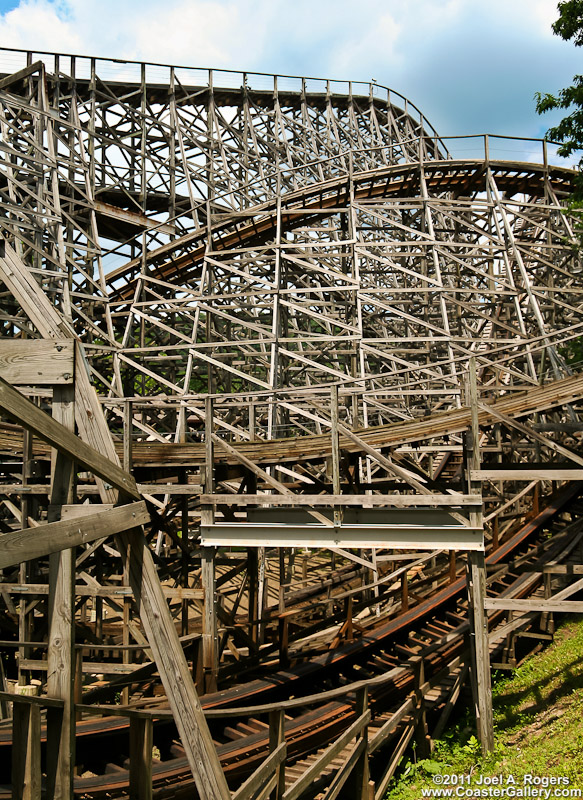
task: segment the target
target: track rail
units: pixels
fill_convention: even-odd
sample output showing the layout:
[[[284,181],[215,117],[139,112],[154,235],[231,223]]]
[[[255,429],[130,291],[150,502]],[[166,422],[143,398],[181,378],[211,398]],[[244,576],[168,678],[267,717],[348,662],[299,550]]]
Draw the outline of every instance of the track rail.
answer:
[[[355,721],[354,691],[363,683],[368,685],[375,734],[414,688],[414,672],[408,660],[415,655],[424,657],[426,680],[438,677],[429,706],[441,711],[452,679],[439,674],[455,663],[454,679],[463,668],[469,627],[464,596],[465,579],[461,576],[405,612],[363,634],[361,638],[294,667],[201,698],[226,775],[234,785],[259,766],[269,753],[269,733],[264,714],[275,707],[283,708],[288,716],[284,730],[288,747],[289,781],[313,762],[313,755]],[[582,528],[583,508],[577,498],[583,487],[580,483],[566,485],[537,516],[528,522],[486,559],[493,574],[489,581],[489,592],[508,597],[526,597],[540,589],[542,567],[547,560],[567,557],[578,539],[574,534]],[[166,747],[165,760],[153,766],[154,795],[157,799],[186,797],[194,788],[186,759],[180,756],[180,745]],[[75,797],[94,800],[126,796],[129,774],[119,765],[115,772],[76,780]],[[82,740],[98,742],[105,751],[127,727],[125,719],[109,718],[84,720],[79,726],[81,748],[88,750]],[[503,624],[503,612],[489,612],[493,651],[501,646],[501,634],[496,635],[496,626]],[[409,714],[386,741],[388,745],[401,737],[412,720]],[[173,737],[171,723],[157,722],[157,738]],[[551,540],[543,534],[549,527],[553,533]],[[300,697],[292,702],[285,700],[291,694]],[[7,745],[5,732],[0,741]],[[304,696],[307,687],[311,696]]]

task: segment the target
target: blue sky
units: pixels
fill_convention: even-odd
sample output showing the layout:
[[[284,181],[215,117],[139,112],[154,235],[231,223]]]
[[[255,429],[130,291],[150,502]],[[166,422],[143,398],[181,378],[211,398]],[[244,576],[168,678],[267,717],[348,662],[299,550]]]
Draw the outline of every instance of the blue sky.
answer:
[[[122,0],[0,0],[0,45],[201,66],[368,81],[372,78],[402,93],[415,102],[442,135],[488,132],[533,137],[542,136],[554,118],[536,116],[533,97],[535,91],[554,91],[568,84],[575,73],[583,73],[583,51],[553,36],[550,27],[557,14],[555,0],[292,0]]]

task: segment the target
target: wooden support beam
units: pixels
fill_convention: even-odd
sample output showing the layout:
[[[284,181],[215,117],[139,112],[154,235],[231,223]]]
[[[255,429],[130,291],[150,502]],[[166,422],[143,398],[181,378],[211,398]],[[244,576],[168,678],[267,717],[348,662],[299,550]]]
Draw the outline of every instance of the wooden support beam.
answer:
[[[41,728],[40,705],[32,703],[23,703],[15,700],[13,708],[12,755],[12,800],[41,800]]]
[[[187,758],[192,770],[201,800],[230,800],[230,794],[193,682],[173,621],[163,594],[151,553],[142,532],[138,529],[116,535],[117,546],[128,569],[129,582],[139,609],[140,617],[168,698]]]
[[[57,546],[65,541],[52,526],[62,524],[58,521],[45,526],[53,531],[54,540],[45,530],[40,543],[50,543],[49,571],[47,682],[48,695],[63,701],[60,731],[47,739],[47,787],[50,800],[69,800],[73,793],[76,736],[75,732],[74,683],[75,655],[74,651],[75,621],[74,587],[75,579],[75,557],[74,544],[68,542],[66,547]],[[53,450],[53,463],[49,512],[49,519],[60,520],[62,505],[72,502],[73,495],[74,464],[67,454]],[[53,394],[53,418],[69,431],[73,431],[75,423],[74,386],[55,386]],[[76,519],[75,523],[78,529],[80,522]],[[42,530],[43,525],[33,531]]]
[[[531,611],[551,613],[583,613],[583,602],[579,601],[573,601],[536,598],[527,599],[495,598],[486,598],[484,602],[485,609],[531,612]]]
[[[583,466],[583,457],[557,443],[530,427],[529,427],[496,409],[483,403],[478,403],[479,409],[492,415],[507,426],[516,430],[528,437],[542,444],[546,447],[564,456],[570,461]]]
[[[472,664],[472,674],[478,734],[483,752],[492,751],[494,744],[492,699],[488,639],[488,621],[484,609],[484,604],[486,593],[486,577],[485,556],[483,551],[469,551],[468,555],[467,568],[467,582],[470,616],[470,622],[473,644],[471,648]],[[480,466],[480,434],[478,420],[478,394],[475,358],[470,358],[467,393],[471,414],[471,428],[466,432],[467,468],[469,474],[468,493],[475,494],[480,492],[481,486],[473,476]],[[476,526],[483,526],[481,507],[480,511],[470,511],[470,522]]]
[[[74,357],[75,351],[74,342],[68,338],[54,341],[34,339],[14,339],[0,338],[0,377],[14,385],[30,385],[35,386],[73,384],[74,378]]]
[[[74,434],[35,405],[0,376],[0,408],[4,413],[61,452],[68,456],[79,465],[83,466],[131,498],[140,499],[134,478],[100,452],[87,444]],[[103,414],[98,403],[99,415]]]
[[[74,589],[76,597],[98,597],[114,599],[132,597],[133,593],[130,587],[106,585],[86,585],[76,584]],[[33,583],[6,583],[0,582],[1,591],[11,595],[24,595],[28,596],[47,595],[49,591],[48,584]],[[194,589],[179,587],[162,586],[163,594],[167,599],[182,600],[204,600],[204,591],[200,589]]]
[[[140,229],[153,230],[163,233],[172,235],[176,232],[174,226],[159,222],[158,220],[149,218],[144,214],[131,211],[100,201],[95,200],[94,207],[96,212],[101,215],[136,227]]]
[[[439,494],[417,495],[382,495],[336,494],[332,495],[296,494],[289,492],[284,495],[264,494],[201,494],[200,499],[201,504],[246,506],[251,505],[277,506],[281,505],[300,506],[324,506],[341,505],[362,507],[365,503],[374,506],[401,508],[417,507],[433,507],[449,506],[457,507],[476,506],[480,507],[482,503],[482,495],[445,495]]]
[[[214,560],[216,551],[214,547],[203,547],[201,551],[201,577],[204,594],[203,630],[202,638],[203,646],[203,668],[205,672],[205,687],[207,692],[216,691],[217,687],[218,665],[218,633],[216,588],[215,583],[215,565]]]
[[[449,697],[432,732],[432,736],[434,740],[440,739],[451,714],[460,695],[464,682],[468,676],[469,666],[466,662],[460,669],[456,677]]]
[[[286,487],[258,466],[244,455],[214,433],[212,435],[212,441],[249,469],[255,475],[263,479],[266,483],[274,488],[283,495],[289,496],[293,493]],[[327,527],[332,527],[334,523],[318,512],[314,511],[309,511],[312,516]]]
[[[285,715],[283,709],[275,709],[269,713],[269,744],[270,752],[274,753],[283,745],[285,745]],[[276,784],[270,800],[281,800],[285,790],[285,760],[276,767]]]
[[[333,759],[337,757],[348,744],[366,728],[370,721],[371,717],[370,711],[366,711],[355,720],[348,729],[341,734],[310,766],[284,793],[282,800],[295,800],[301,796],[315,779],[321,774],[323,768],[327,766]]]
[[[49,300],[32,273],[8,242],[5,242],[4,256],[0,256],[0,277],[19,304],[24,312],[44,339],[76,339],[75,333],[72,327]]]
[[[25,79],[36,73],[44,72],[44,63],[40,60],[39,60],[20,70],[5,77],[0,80],[0,91],[4,90],[16,83]]]
[[[431,751],[431,739],[428,733],[424,692],[421,690],[425,683],[425,670],[424,657],[416,655],[410,658],[414,674],[415,700],[419,714],[415,734],[418,755],[422,758],[429,758]]]
[[[3,535],[0,553],[0,569],[34,558],[38,558],[118,533],[136,526],[148,524],[150,519],[145,502],[141,501],[107,511],[103,511],[78,519],[67,519],[29,529]]]
[[[129,786],[129,800],[152,800],[152,758],[153,736],[153,723],[151,717],[145,717],[131,716],[129,728],[130,747]]]
[[[542,480],[555,481],[583,481],[583,469],[579,469],[566,467],[554,467],[550,466],[549,468],[528,468],[522,469],[504,468],[496,469],[488,468],[476,469],[471,471],[471,478],[474,480],[491,480],[495,481],[499,480],[526,481]]]
[[[360,733],[357,742],[357,750],[360,750],[360,755],[355,759],[354,764],[344,768],[350,775],[346,787],[338,796],[341,797],[345,796],[357,800],[368,800],[369,796],[369,784],[370,776],[368,754],[368,726],[364,725]],[[368,687],[364,686],[356,692],[355,712],[359,717],[367,712],[369,707]],[[364,744],[363,748],[358,746]]]

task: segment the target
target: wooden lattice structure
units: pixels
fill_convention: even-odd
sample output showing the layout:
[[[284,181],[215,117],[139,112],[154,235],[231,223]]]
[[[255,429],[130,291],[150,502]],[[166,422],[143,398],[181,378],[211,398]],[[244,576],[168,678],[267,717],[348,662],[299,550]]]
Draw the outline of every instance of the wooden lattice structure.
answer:
[[[103,600],[118,602],[97,546],[112,533],[137,604],[123,599],[123,648],[147,635],[202,798],[229,797],[212,745],[163,594],[181,603],[181,632],[186,639],[194,626],[202,634],[197,682],[201,692],[216,689],[223,653],[240,659],[241,640],[256,657],[266,629],[265,544],[276,544],[280,550],[280,656],[288,657],[284,589],[295,546],[319,547],[367,568],[379,604],[377,549],[447,549],[453,581],[456,550],[473,551],[468,558],[481,685],[488,681],[483,626],[484,538],[496,548],[512,524],[500,522],[504,511],[521,518],[558,482],[583,478],[579,447],[583,382],[577,373],[583,270],[572,220],[566,208],[574,172],[556,165],[546,141],[522,143],[534,159],[501,159],[500,149],[523,140],[471,137],[472,158],[462,156],[460,141],[441,139],[412,102],[381,86],[0,50],[1,364],[2,454],[4,597],[12,597],[28,584],[49,598],[49,655],[65,639],[59,680],[48,659],[48,695],[65,707],[53,796],[69,797],[73,776],[67,747],[75,728],[73,686],[74,596],[91,597],[99,635]],[[246,575],[230,613],[217,600],[217,547],[228,542],[242,553],[230,576]],[[40,666],[31,657],[32,610],[8,603],[16,621],[21,684]],[[477,702],[483,742],[490,742],[488,697],[482,693]],[[363,746],[353,760],[364,799],[368,777]],[[285,756],[280,735],[273,749],[278,798],[283,790],[278,769]],[[136,524],[150,534],[161,578],[176,585],[160,587],[150,550]],[[235,617],[242,597],[248,614],[245,631]],[[75,584],[75,563],[91,593]],[[37,560],[16,567],[26,551]],[[368,724],[364,703],[358,736]],[[167,654],[181,664],[177,679]],[[129,626],[138,611],[142,628]]]

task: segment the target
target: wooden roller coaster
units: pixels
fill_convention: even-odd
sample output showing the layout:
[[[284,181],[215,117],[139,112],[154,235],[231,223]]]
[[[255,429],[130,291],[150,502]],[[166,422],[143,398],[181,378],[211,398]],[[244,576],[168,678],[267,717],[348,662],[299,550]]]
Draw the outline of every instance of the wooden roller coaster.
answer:
[[[410,744],[428,754],[469,684],[483,749],[493,746],[489,664],[509,669],[553,634],[553,614],[583,610],[577,595],[583,587],[583,378],[580,372],[583,282],[579,243],[566,203],[575,173],[559,165],[551,142],[487,136],[443,139],[404,96],[375,84],[220,71],[0,49],[0,325],[0,597],[0,798],[200,798],[204,800],[381,799]]]

